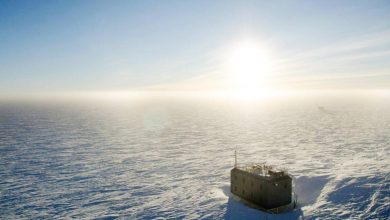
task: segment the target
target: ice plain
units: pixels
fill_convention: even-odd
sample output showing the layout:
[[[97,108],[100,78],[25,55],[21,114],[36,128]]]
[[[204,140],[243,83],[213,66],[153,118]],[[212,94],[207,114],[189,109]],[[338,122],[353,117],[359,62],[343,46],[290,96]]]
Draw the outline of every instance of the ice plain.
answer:
[[[390,101],[389,97],[367,97],[359,99],[345,97],[321,98],[250,102],[226,101],[215,100],[161,99],[131,100],[120,102],[101,103],[97,102],[52,102],[0,103],[0,219],[55,219],[59,218],[144,219],[388,219],[390,215]],[[229,172],[234,162],[234,150],[238,150],[239,163],[265,162],[288,169],[294,177],[295,188],[298,195],[299,208],[291,212],[277,215],[269,214],[250,208],[231,196],[229,188]]]

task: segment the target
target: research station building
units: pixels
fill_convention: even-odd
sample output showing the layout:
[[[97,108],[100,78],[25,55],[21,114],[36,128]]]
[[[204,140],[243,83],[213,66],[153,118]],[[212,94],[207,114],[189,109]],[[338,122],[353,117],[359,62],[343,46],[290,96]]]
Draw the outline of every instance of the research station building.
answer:
[[[254,165],[242,167],[235,166],[231,171],[231,192],[237,196],[265,210],[273,212],[278,212],[292,203],[292,178],[284,171],[278,171],[267,165]]]

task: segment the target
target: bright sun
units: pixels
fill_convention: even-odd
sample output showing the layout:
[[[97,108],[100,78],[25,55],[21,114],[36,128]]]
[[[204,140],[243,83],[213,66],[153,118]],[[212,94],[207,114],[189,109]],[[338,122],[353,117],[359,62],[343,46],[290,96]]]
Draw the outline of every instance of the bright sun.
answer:
[[[241,93],[246,96],[255,95],[261,92],[267,88],[267,81],[269,81],[271,69],[272,64],[267,54],[265,49],[261,48],[258,44],[251,42],[245,41],[233,49],[230,55],[229,61],[230,69],[230,74],[231,83],[233,88],[237,93]]]

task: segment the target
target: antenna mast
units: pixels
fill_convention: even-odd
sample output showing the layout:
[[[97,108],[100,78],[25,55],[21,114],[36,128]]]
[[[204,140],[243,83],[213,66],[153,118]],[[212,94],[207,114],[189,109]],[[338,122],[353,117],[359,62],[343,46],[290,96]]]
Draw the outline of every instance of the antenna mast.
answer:
[[[234,166],[236,169],[237,165],[237,150],[235,150],[235,162]]]

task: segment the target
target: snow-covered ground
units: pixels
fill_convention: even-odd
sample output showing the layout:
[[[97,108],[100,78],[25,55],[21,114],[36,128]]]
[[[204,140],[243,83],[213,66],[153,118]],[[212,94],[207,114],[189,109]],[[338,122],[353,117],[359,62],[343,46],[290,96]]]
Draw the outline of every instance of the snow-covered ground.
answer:
[[[253,102],[150,99],[111,103],[0,103],[0,219],[31,218],[83,218],[168,219],[324,219],[388,219],[390,215],[390,99],[385,97],[368,97],[360,99],[323,98]],[[239,163],[265,162],[286,168],[294,176],[295,190],[298,195],[299,209],[278,215],[268,214],[248,207],[233,197],[229,191],[230,170],[233,165],[235,148],[239,153]]]

